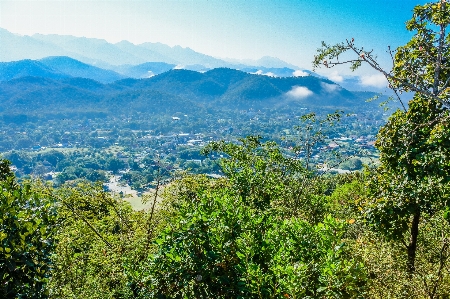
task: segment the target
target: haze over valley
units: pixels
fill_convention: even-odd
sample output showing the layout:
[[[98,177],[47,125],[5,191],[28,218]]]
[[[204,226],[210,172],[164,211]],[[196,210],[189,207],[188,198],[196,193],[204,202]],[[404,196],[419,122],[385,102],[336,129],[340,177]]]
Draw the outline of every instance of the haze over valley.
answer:
[[[93,172],[92,178],[105,177],[104,173],[111,170],[107,165],[91,167],[69,167],[77,158],[70,152],[100,150],[102,156],[121,160],[120,167],[113,171],[136,172],[125,182],[140,192],[153,185],[153,175],[142,176],[144,169],[138,167],[133,170],[133,163],[140,165],[143,159],[162,155],[172,168],[219,174],[213,161],[205,160],[199,154],[200,149],[211,140],[234,140],[242,136],[258,134],[267,139],[286,140],[286,148],[295,140],[294,128],[302,115],[315,111],[321,117],[338,110],[352,116],[344,122],[321,143],[316,145],[316,163],[325,163],[336,146],[333,140],[340,137],[364,140],[351,146],[349,142],[341,145],[347,147],[348,156],[370,148],[374,155],[372,142],[377,129],[384,121],[387,114],[376,104],[365,101],[377,95],[377,88],[367,90],[356,77],[338,78],[339,84],[308,70],[302,69],[274,57],[263,57],[257,60],[223,60],[177,46],[172,47],[159,43],[144,43],[137,45],[124,41],[113,44],[101,39],[68,36],[35,34],[31,36],[19,36],[1,28],[0,73],[0,118],[3,136],[0,148],[13,162],[19,175],[39,175],[50,178],[56,183],[86,177]],[[64,163],[44,166],[35,158],[50,150],[64,153]],[[367,154],[360,154],[363,161]],[[23,159],[30,161],[24,164]]]

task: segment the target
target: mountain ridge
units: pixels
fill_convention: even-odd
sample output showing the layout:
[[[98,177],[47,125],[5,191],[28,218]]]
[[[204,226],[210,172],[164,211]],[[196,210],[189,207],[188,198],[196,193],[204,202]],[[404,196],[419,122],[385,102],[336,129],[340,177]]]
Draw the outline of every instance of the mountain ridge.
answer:
[[[204,73],[187,70],[171,70],[162,74],[146,79],[123,79],[109,83],[101,83],[91,79],[67,77],[62,78],[24,77],[0,82],[0,110],[3,114],[26,113],[46,114],[50,111],[75,111],[96,112],[101,111],[112,115],[118,112],[113,109],[119,109],[128,113],[164,111],[178,111],[181,107],[190,112],[197,110],[201,113],[202,109],[222,109],[232,110],[272,108],[276,105],[282,105],[286,108],[304,106],[313,106],[348,107],[366,105],[358,93],[353,93],[328,80],[311,76],[303,77],[277,78],[246,73],[241,71],[227,68],[218,68]]]
[[[188,47],[184,48],[178,45],[173,47],[160,43],[147,42],[136,45],[128,41],[122,41],[114,44],[102,39],[95,38],[77,37],[69,35],[64,35],[50,34],[46,35],[42,34],[25,35],[23,36],[12,33],[5,29],[0,28],[0,42],[2,46],[0,50],[0,61],[7,62],[25,59],[39,59],[50,56],[68,56],[81,61],[85,63],[104,68],[112,69],[116,66],[129,64],[136,65],[148,62],[163,62],[182,66],[197,65],[201,65],[206,68],[229,67],[239,68],[239,66],[224,60],[201,53],[195,51]],[[275,58],[285,67],[292,67],[292,65]]]

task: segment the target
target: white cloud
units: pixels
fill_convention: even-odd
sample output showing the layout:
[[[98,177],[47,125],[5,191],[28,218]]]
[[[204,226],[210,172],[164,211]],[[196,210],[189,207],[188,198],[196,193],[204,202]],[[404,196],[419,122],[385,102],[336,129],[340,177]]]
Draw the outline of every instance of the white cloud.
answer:
[[[340,86],[336,84],[330,84],[323,82],[321,82],[321,85],[323,89],[329,93],[332,93],[336,91],[341,89],[341,86]]]
[[[375,75],[371,75],[361,76],[360,81],[361,85],[366,86],[368,86],[380,88],[386,87],[388,83],[384,75],[380,74],[373,74]]]
[[[277,75],[272,72],[269,72],[265,73],[261,70],[256,71],[258,72],[252,73],[254,74],[268,76],[273,77],[277,77]]]
[[[334,82],[340,83],[344,81],[344,80],[343,76],[339,75],[340,74],[336,71],[333,71],[328,77],[328,79]]]
[[[301,99],[306,98],[314,94],[313,93],[313,92],[307,88],[306,87],[298,86],[294,86],[288,93],[287,91],[287,96],[297,99]]]
[[[150,78],[156,75],[150,70],[151,71],[148,71],[146,76],[143,77],[147,78]]]
[[[178,65],[174,67],[175,70],[179,69],[183,69],[186,67],[183,65]]]
[[[306,72],[301,70],[296,70],[291,74],[295,77],[300,77],[307,76],[310,75]]]

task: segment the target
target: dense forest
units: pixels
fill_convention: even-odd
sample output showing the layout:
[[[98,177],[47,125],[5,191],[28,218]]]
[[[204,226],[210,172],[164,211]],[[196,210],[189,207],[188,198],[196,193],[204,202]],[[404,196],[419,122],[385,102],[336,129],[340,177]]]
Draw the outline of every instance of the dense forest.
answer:
[[[163,164],[151,159],[144,166],[155,181],[153,192],[143,197],[151,208],[137,212],[122,198],[105,191],[101,183],[77,180],[54,186],[32,176],[19,179],[11,169],[11,161],[0,159],[0,290],[1,298],[420,298],[439,299],[450,298],[450,130],[449,121],[450,71],[447,64],[450,54],[450,36],[447,31],[450,20],[450,3],[440,1],[415,7],[412,19],[407,22],[407,30],[414,33],[409,43],[391,52],[394,65],[390,71],[382,69],[373,54],[360,48],[353,39],[333,46],[324,43],[314,58],[314,67],[333,67],[348,63],[353,70],[365,64],[384,74],[395,94],[410,92],[413,98],[392,114],[376,135],[375,145],[379,152],[379,164],[366,165],[362,170],[344,174],[319,171],[311,161],[313,144],[323,137],[322,125],[333,127],[341,121],[340,113],[330,113],[316,125],[316,114],[308,113],[301,117],[303,124],[296,128],[305,138],[293,139],[290,147],[279,146],[283,139],[267,140],[257,136],[242,137],[237,140],[214,140],[202,147],[202,155],[216,159],[222,175],[214,178],[200,174],[173,172],[169,181]],[[85,165],[92,163],[112,171],[120,168],[112,156],[85,155],[73,152],[75,162]],[[47,158],[33,157],[57,166],[66,156],[50,151]],[[9,157],[17,164],[20,154]],[[49,80],[50,85],[62,83]]]

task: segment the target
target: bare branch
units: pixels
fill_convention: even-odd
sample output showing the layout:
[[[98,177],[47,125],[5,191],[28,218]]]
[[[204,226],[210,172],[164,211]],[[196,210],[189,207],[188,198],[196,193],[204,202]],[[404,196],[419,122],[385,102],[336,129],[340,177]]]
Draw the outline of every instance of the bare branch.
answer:
[[[392,87],[392,89],[397,97],[398,100],[401,104],[403,108],[404,112],[407,112],[407,110],[405,106],[398,93],[396,88]]]
[[[427,90],[422,89],[401,79],[394,76],[388,73],[384,70],[383,70],[370,56],[368,60],[364,55],[363,57],[364,61],[369,64],[372,68],[378,71],[384,75],[387,79],[390,79],[399,83],[404,86],[405,86],[414,91],[417,92],[421,93],[435,100],[445,106],[446,106],[450,105],[444,101],[436,95]],[[349,44],[350,49],[352,49],[356,54],[360,55],[360,53],[353,45]]]

